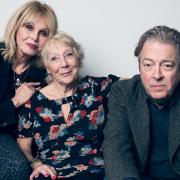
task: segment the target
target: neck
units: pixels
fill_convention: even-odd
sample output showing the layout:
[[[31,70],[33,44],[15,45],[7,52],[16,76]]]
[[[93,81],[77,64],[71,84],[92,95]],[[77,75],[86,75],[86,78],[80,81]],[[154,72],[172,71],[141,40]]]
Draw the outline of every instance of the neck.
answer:
[[[20,59],[16,58],[14,59],[13,64],[13,69],[17,74],[21,74],[23,72],[30,66],[30,62],[29,59],[28,59],[24,57],[25,58],[21,57],[23,58],[18,58]]]
[[[57,95],[59,100],[59,98],[69,97],[67,96],[72,96],[74,93],[77,87],[77,83],[72,83],[71,85],[67,86],[63,86],[56,82],[52,82],[51,85],[51,86]]]
[[[169,103],[171,98],[169,97],[162,99],[154,99],[150,97],[151,101],[155,104],[153,105],[157,105],[155,106],[159,109],[161,109]]]

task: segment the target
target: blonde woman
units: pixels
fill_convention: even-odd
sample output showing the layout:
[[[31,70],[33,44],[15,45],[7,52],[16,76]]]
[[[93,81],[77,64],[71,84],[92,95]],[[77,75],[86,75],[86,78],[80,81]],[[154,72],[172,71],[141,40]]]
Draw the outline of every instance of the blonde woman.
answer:
[[[0,179],[14,179],[23,180],[28,179],[28,164],[25,160],[24,156],[18,148],[13,138],[14,127],[17,122],[16,113],[18,108],[23,104],[34,94],[35,90],[45,85],[44,77],[46,73],[45,69],[39,69],[38,66],[39,61],[38,58],[38,53],[45,44],[48,39],[56,33],[58,25],[56,16],[54,10],[49,5],[36,1],[29,1],[17,9],[7,24],[3,40],[0,44],[0,80],[1,84],[0,93],[0,173]]]

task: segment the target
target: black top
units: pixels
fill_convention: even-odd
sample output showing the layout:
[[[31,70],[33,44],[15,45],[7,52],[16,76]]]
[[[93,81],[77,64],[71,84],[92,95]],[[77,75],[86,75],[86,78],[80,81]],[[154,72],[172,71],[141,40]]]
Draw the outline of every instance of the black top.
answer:
[[[1,52],[0,50],[0,81],[1,85],[0,92],[0,133],[8,132],[11,128],[8,127],[17,123],[15,108],[13,103],[11,100],[11,99],[15,94],[15,75],[11,67],[11,65],[8,61],[4,61],[4,58]],[[41,86],[44,86],[46,84],[44,78],[45,80],[46,70],[44,69],[40,69],[35,66],[36,65],[31,65],[27,73],[25,72],[22,74],[26,75],[23,80],[23,82],[40,82],[41,84]],[[4,43],[0,43],[0,48],[5,48]]]
[[[173,98],[170,102],[169,100],[164,107],[160,109],[151,101],[149,101],[149,105],[151,117],[150,123],[151,121],[151,128],[150,132],[151,136],[150,143],[150,148],[148,161],[147,168],[147,172],[151,177],[160,178],[168,178],[179,179],[180,177],[180,176],[175,173],[170,164],[168,153],[168,142],[169,122],[169,116],[173,101]]]

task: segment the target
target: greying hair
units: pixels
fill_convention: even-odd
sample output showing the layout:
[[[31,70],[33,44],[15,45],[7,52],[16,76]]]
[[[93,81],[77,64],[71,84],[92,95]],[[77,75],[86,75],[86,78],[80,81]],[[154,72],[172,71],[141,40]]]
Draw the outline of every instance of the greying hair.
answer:
[[[151,40],[152,39],[157,40],[163,43],[168,43],[173,45],[177,50],[178,59],[180,62],[180,32],[178,30],[171,28],[170,28],[166,26],[156,26],[151,29],[150,29],[143,34],[140,38],[138,43],[135,49],[134,54],[138,59],[140,58],[140,54],[142,50],[143,46],[147,40]]]
[[[20,27],[27,22],[32,20],[37,17],[43,17],[45,20],[50,31],[50,36],[54,35],[57,31],[58,25],[58,21],[56,15],[54,11],[49,5],[36,1],[33,0],[28,2],[23,5],[18,9],[16,11],[9,20],[9,22],[7,23],[4,35],[3,40],[5,43],[5,49],[1,50],[3,51],[4,58],[9,61],[12,62],[14,57],[15,57],[17,48],[16,39],[16,35],[19,28]]]
[[[53,49],[56,45],[56,43],[58,43],[66,45],[69,47],[73,48],[76,56],[78,60],[79,66],[82,67],[84,56],[84,52],[81,45],[71,36],[64,32],[58,32],[57,34],[52,37],[48,40],[43,48],[42,48],[40,56],[42,66],[46,67],[45,66],[45,62],[47,59],[50,52],[53,46]],[[52,74],[48,74],[46,78],[47,83],[51,83],[53,80],[53,79],[51,75]]]

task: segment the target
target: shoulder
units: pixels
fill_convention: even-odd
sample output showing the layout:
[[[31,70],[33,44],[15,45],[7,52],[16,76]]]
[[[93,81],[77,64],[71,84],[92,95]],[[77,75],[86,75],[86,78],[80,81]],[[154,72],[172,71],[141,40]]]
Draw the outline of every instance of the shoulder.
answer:
[[[26,102],[24,107],[27,108],[31,109],[31,110],[35,108],[37,105],[38,107],[39,102],[44,98],[41,92],[40,94],[40,91],[36,91],[30,99]]]
[[[118,92],[123,94],[124,95],[126,94],[130,96],[134,96],[136,93],[141,83],[140,76],[141,75],[136,75],[132,77],[133,78],[118,81],[113,84],[112,87],[112,91],[115,91],[117,94]]]
[[[93,92],[98,92],[105,91],[105,90],[109,91],[112,84],[120,79],[118,78],[120,77],[118,77],[114,75],[109,75],[105,77],[103,77],[87,76],[81,79],[80,83],[79,84],[80,89],[84,90],[91,89],[92,89]]]
[[[99,84],[101,81],[102,83],[106,81],[107,82],[114,82],[120,80],[118,79],[120,78],[115,75],[110,74],[107,76],[98,76],[100,77],[96,76],[85,76],[85,77],[81,79],[81,83],[97,84]]]

